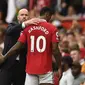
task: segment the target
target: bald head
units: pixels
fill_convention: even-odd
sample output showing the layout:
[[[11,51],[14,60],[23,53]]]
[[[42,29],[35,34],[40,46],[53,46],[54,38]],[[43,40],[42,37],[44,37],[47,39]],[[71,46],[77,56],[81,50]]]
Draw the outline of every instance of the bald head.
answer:
[[[19,10],[17,18],[19,23],[21,23],[27,20],[28,20],[29,16],[29,13],[27,9],[23,8],[24,9]]]
[[[24,8],[20,10],[19,9],[18,15],[24,12],[28,14],[28,10]]]

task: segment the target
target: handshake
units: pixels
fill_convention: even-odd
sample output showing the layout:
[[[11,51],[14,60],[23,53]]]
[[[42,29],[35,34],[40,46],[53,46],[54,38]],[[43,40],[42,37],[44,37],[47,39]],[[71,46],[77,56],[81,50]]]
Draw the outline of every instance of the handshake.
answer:
[[[0,54],[0,66],[3,62],[4,64],[5,59],[3,55],[2,54],[1,52]]]

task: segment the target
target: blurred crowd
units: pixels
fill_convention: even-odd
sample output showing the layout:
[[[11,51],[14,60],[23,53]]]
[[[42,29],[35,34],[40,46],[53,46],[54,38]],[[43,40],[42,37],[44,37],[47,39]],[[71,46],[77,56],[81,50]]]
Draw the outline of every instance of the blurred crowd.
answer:
[[[62,55],[63,71],[62,76],[60,79],[60,83],[57,76],[55,79],[54,79],[56,83],[55,85],[62,85],[70,85],[70,79],[73,83],[73,85],[85,85],[84,83],[85,81],[85,31],[81,30],[83,29],[81,25],[79,24],[78,20],[84,20],[85,18],[85,0],[1,0],[0,3],[0,52],[2,52],[4,47],[4,43],[3,43],[5,36],[5,30],[8,24],[14,21],[16,21],[17,13],[21,8],[27,8],[29,11],[29,19],[35,17],[39,17],[39,11],[40,11],[42,7],[47,6],[51,7],[55,12],[55,13],[52,18],[51,23],[57,27],[58,29],[60,41],[59,44],[59,48]],[[71,20],[72,22],[72,24],[70,28],[68,29],[62,26],[62,21],[66,21],[64,20]],[[70,70],[71,70],[73,75],[71,75]],[[65,83],[67,82],[68,84]],[[62,83],[63,81],[63,84]]]
[[[9,23],[13,21],[14,20],[16,20],[17,13],[19,9],[23,8],[27,8],[29,11],[29,16],[30,18],[34,17],[38,17],[39,15],[39,11],[40,11],[42,7],[47,6],[52,7],[50,8],[54,9],[55,13],[54,19],[61,20],[59,21],[66,20],[70,20],[74,19],[78,20],[81,19],[81,20],[85,18],[85,0],[73,0],[75,1],[69,0],[1,0],[0,3],[0,22],[4,22]]]

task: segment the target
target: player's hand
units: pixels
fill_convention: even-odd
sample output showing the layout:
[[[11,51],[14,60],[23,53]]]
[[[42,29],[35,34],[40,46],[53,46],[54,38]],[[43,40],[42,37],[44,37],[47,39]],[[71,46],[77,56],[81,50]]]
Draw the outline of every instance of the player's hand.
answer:
[[[59,68],[58,71],[58,76],[60,80],[62,73],[62,72],[61,68]]]
[[[25,26],[32,25],[36,25],[42,20],[38,18],[33,18],[24,22]]]
[[[0,64],[2,64],[5,60],[3,55],[2,54],[1,52],[0,55]]]

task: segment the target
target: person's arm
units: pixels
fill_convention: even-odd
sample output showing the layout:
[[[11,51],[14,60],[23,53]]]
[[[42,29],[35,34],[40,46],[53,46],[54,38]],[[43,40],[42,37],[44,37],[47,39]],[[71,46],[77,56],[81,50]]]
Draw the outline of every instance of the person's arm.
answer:
[[[55,17],[57,20],[64,21],[68,20],[66,21],[71,20],[79,20],[81,18],[79,17],[75,18],[77,17],[65,16],[63,16],[58,13],[56,13]]]
[[[58,68],[59,76],[61,76],[61,54],[58,47],[59,39],[60,41],[58,33],[57,28],[53,27],[52,28],[52,53],[56,61],[55,64],[56,67],[55,68],[57,67]]]
[[[58,43],[53,43],[52,46],[52,53],[56,61],[56,63],[59,69],[60,66],[61,68],[61,54],[58,47]]]
[[[52,53],[56,61],[57,62],[53,64],[56,66],[57,66],[58,69],[57,74],[57,75],[59,78],[60,80],[62,72],[61,67],[61,57],[62,57],[58,47],[58,43],[53,43],[52,46]],[[57,67],[55,67],[55,68],[56,68]]]
[[[21,49],[22,49],[27,41],[27,37],[26,34],[27,30],[25,33],[25,29],[21,34],[18,40],[17,39],[17,43],[3,56],[1,53],[0,56],[0,63],[3,63],[3,59],[5,61],[7,58],[13,55],[18,54]]]
[[[61,54],[58,47],[58,43],[53,43],[52,46],[52,53],[56,61],[56,65],[58,66],[58,69],[61,68]]]
[[[6,59],[11,56],[17,54],[20,50],[20,49],[24,47],[24,44],[20,42],[17,42],[8,52],[4,55],[4,59]]]
[[[26,27],[33,24],[34,25],[36,25],[41,21],[43,20],[38,18],[34,18],[29,20],[22,22],[24,23],[18,24],[20,23],[10,23],[8,26],[6,33],[8,35],[13,35],[20,32]]]
[[[11,23],[10,23],[7,28],[6,33],[6,34],[10,36],[16,34],[14,33],[19,33],[22,29],[22,25],[21,24]]]
[[[21,49],[23,48],[24,44],[20,42],[17,42],[5,55],[0,54],[0,64],[2,64],[7,58],[12,56],[13,55],[17,54],[20,50]]]

